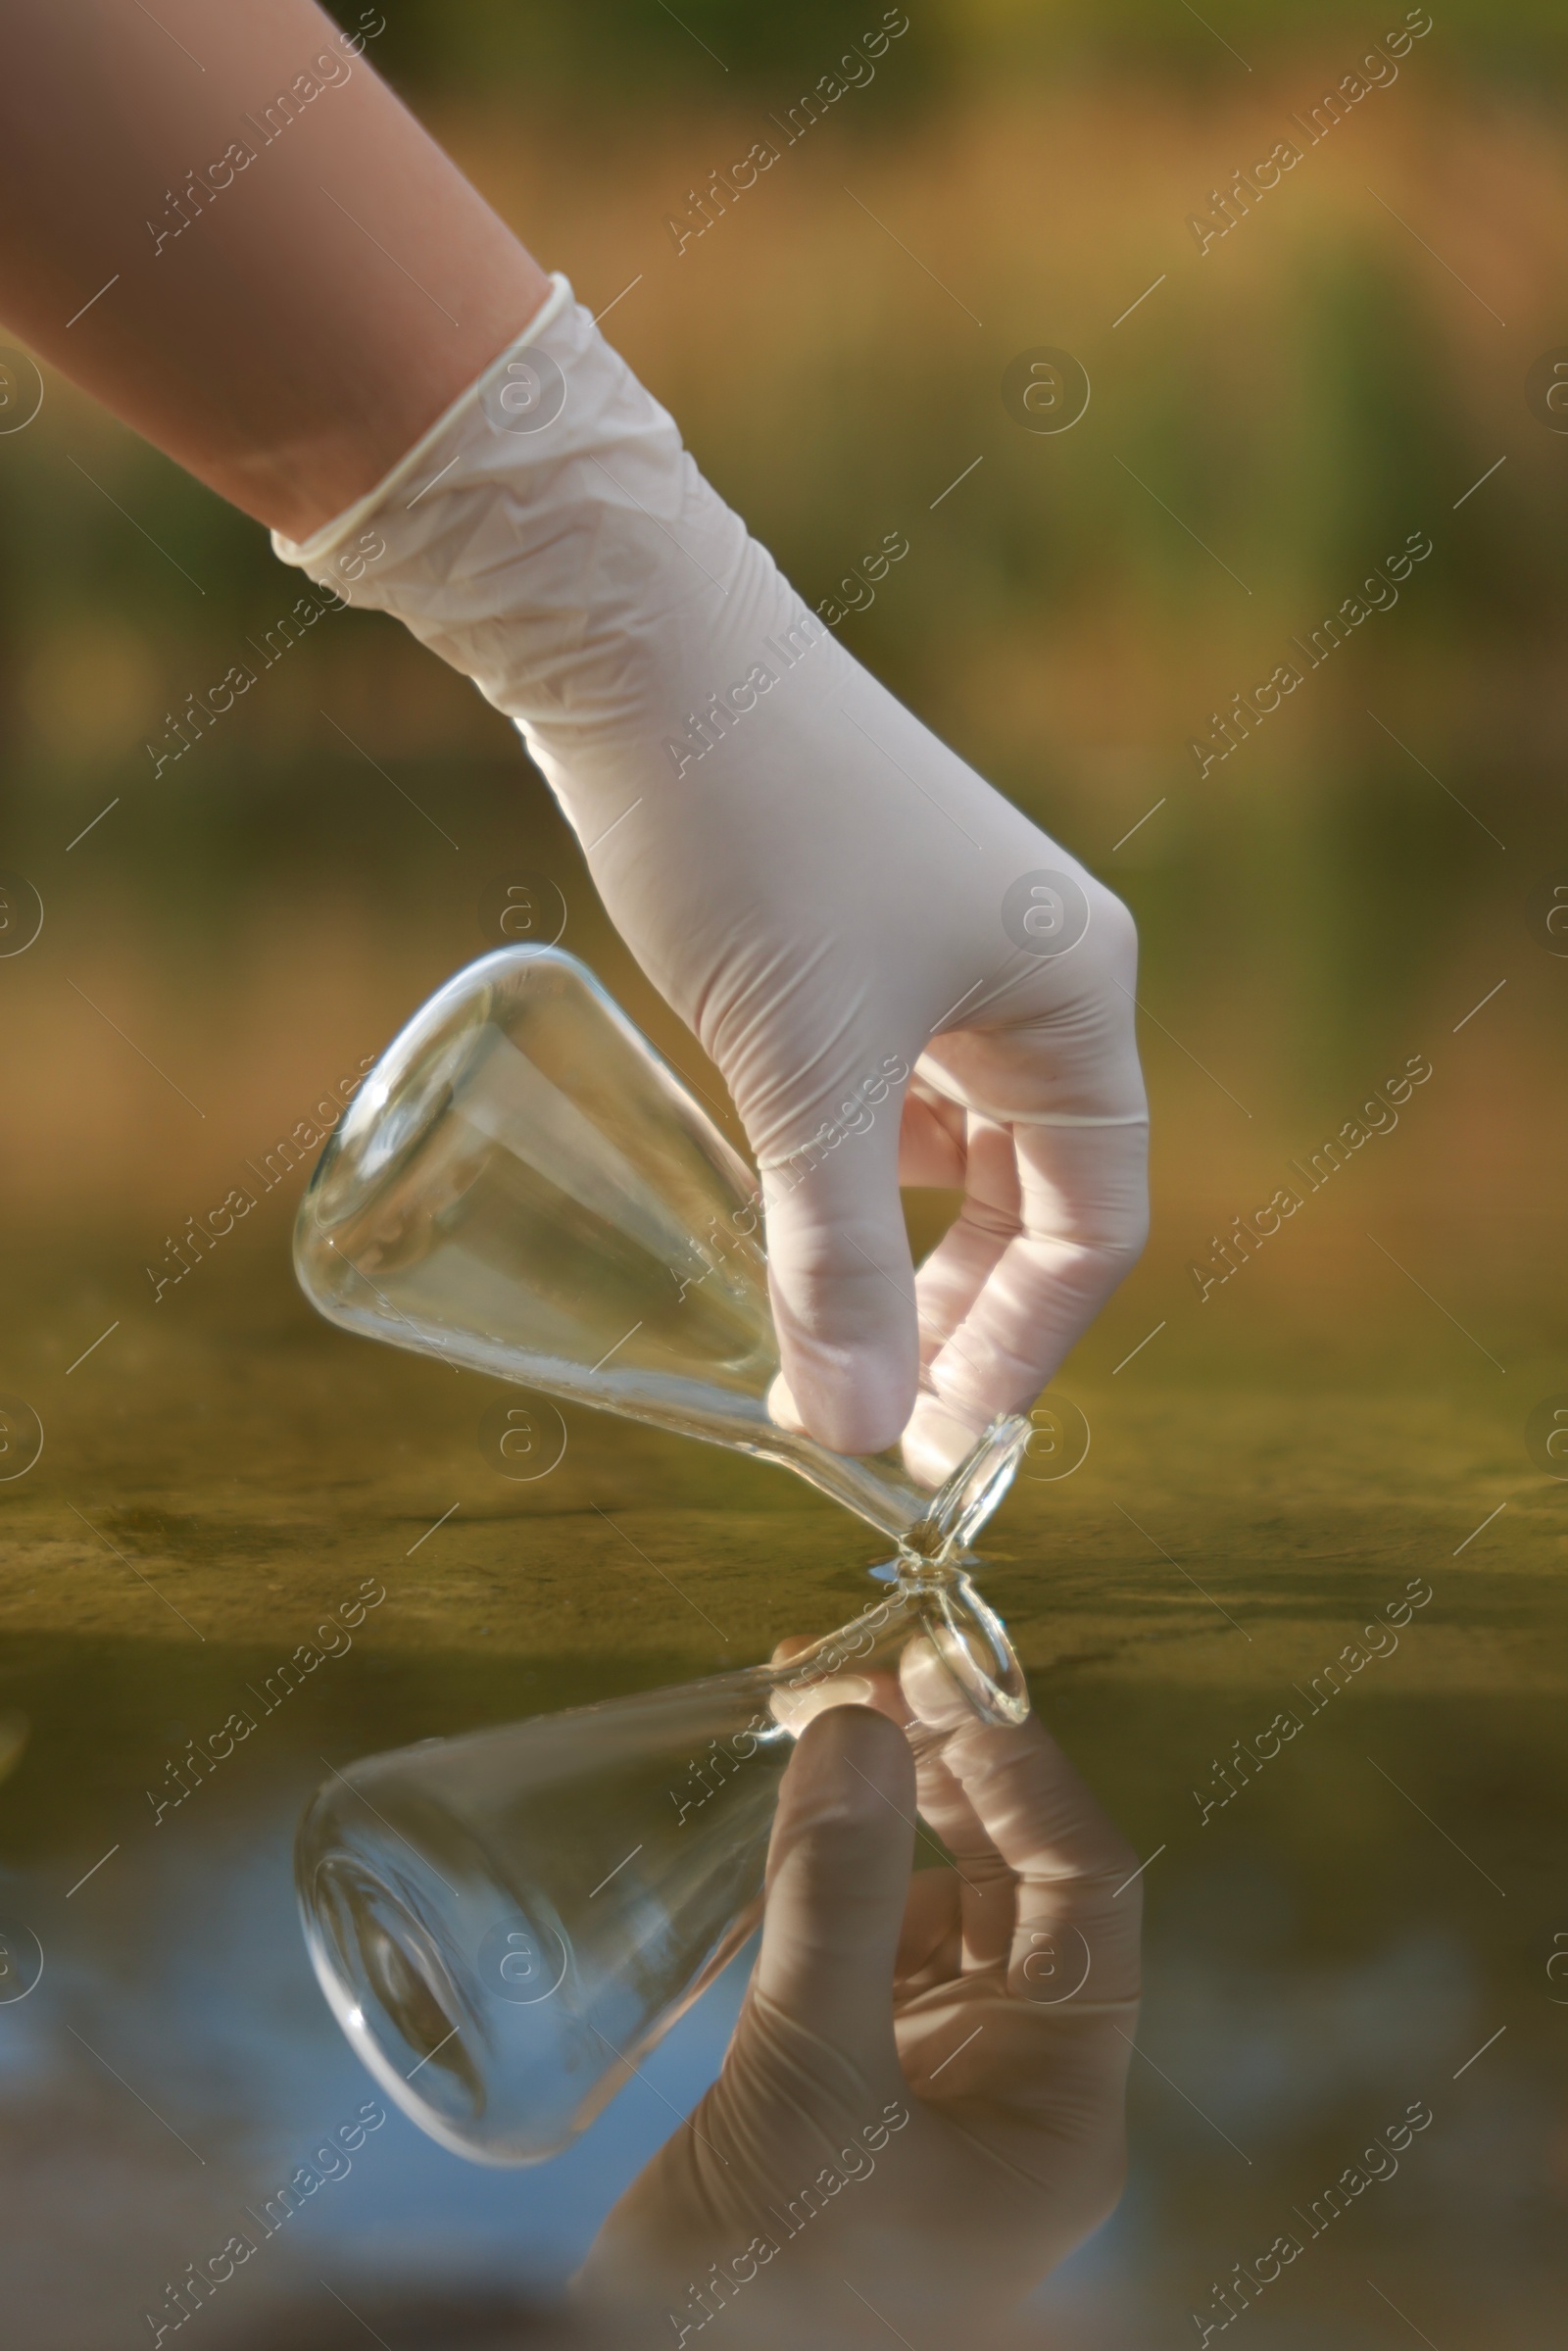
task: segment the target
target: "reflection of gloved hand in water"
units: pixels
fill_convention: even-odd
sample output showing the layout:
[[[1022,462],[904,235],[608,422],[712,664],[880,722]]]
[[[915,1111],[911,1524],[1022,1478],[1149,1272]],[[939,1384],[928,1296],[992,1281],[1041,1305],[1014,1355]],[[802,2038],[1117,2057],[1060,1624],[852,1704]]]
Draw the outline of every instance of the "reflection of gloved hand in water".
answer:
[[[610,2214],[583,2274],[588,2301],[672,2315],[672,2339],[694,2343],[709,2314],[725,2310],[725,2339],[772,2343],[889,2341],[889,2326],[918,2350],[977,2342],[1112,2209],[1123,2172],[1123,2087],[1137,2007],[1140,1885],[1124,1883],[1137,1863],[1038,1720],[1008,1731],[970,1721],[905,1663],[905,1688],[927,1719],[957,1722],[940,1764],[914,1769],[907,1742],[885,1717],[902,1713],[894,1685],[872,1692],[873,1707],[835,1707],[807,1726],[785,1778],[772,1842],[761,1952],[721,2077]],[[956,1865],[909,1873],[916,1802]]]
[[[893,1443],[916,1404],[917,1316],[897,1183],[967,1184],[965,1210],[919,1279],[919,1347],[929,1373],[906,1445],[911,1470],[933,1484],[996,1413],[1028,1404],[1137,1254],[1145,1232],[1146,1106],[1133,1037],[1133,926],[1117,901],[903,708],[816,620],[683,451],[677,431],[559,281],[538,318],[378,488],[302,547],[277,538],[278,551],[361,603],[390,610],[514,718],[573,823],[609,909],[655,984],[695,1030],[728,1081],[762,1173],[775,1307],[795,1408],[814,1436],[845,1451]]]

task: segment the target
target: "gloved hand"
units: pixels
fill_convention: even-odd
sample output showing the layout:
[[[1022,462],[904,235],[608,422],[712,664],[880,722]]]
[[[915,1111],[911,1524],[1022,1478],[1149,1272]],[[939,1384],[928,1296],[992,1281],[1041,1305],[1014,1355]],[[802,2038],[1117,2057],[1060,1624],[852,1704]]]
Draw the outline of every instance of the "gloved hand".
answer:
[[[939,1667],[922,1675],[917,1651],[905,1659],[903,1691],[884,1674],[868,1706],[834,1706],[807,1725],[784,1779],[770,1849],[762,1947],[720,2079],[625,2193],[604,2224],[579,2283],[590,2308],[668,2319],[673,2342],[693,2341],[710,2315],[725,2310],[724,2339],[751,2345],[904,2340],[915,2351],[978,2344],[1112,2208],[1123,2179],[1123,2088],[1137,2014],[1141,1882],[1126,1883],[1137,1862],[1039,1721],[998,1730],[971,1719]],[[957,1723],[941,1762],[915,1770],[900,1722],[912,1699],[926,1720]],[[956,1865],[909,1873],[916,1803]]]
[[[1145,1239],[1147,1109],[1134,1042],[1135,932],[1123,906],[906,710],[816,620],[683,451],[677,431],[559,280],[542,313],[374,492],[301,547],[273,535],[277,553],[363,604],[389,610],[514,718],[574,827],[605,904],[638,959],[724,1074],[760,1170],[782,1366],[800,1422],[837,1450],[874,1450],[904,1436],[910,1472],[934,1485],[997,1412],[1026,1407],[1137,1255]],[[917,1298],[897,1187],[904,1181],[966,1185],[963,1212],[920,1273]]]

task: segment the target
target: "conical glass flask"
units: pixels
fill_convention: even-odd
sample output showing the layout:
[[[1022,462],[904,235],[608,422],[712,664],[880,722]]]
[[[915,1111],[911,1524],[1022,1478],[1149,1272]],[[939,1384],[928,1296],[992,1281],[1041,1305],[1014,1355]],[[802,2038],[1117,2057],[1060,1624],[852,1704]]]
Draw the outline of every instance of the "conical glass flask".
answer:
[[[349,1329],[532,1387],[784,1463],[906,1546],[927,1553],[966,1544],[1004,1493],[1031,1430],[1026,1418],[998,1420],[936,1496],[916,1487],[894,1454],[848,1458],[776,1422],[768,1407],[780,1361],[767,1290],[758,1182],[702,1108],[579,961],[557,948],[496,951],[458,974],[420,1009],[376,1062],[320,1158],[298,1214],[294,1262],[304,1291],[324,1315]]]
[[[954,1563],[902,1556],[888,1593],[846,1628],[790,1661],[371,1757],[333,1775],[309,1807],[296,1841],[296,1880],[308,1946],[324,1994],[350,2040],[389,2095],[443,2145],[491,2164],[535,2161],[559,2151],[589,2124],[745,1940],[760,1915],[767,1844],[782,1774],[803,1724],[826,1704],[878,1702],[902,1723],[918,1756],[941,1748],[959,1720],[1017,1724],[1029,1710],[1024,1681],[1001,1624]]]

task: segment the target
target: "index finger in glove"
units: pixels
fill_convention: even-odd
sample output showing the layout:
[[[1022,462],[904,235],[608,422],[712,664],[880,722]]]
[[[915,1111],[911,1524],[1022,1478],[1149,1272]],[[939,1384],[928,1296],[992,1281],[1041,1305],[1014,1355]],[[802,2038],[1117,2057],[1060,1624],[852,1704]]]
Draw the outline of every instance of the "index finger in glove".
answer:
[[[913,1274],[898,1187],[898,1123],[896,1118],[830,1139],[814,1164],[804,1148],[793,1160],[762,1164],[770,1292],[789,1398],[774,1399],[773,1410],[793,1411],[815,1438],[841,1452],[871,1452],[896,1442],[913,1403],[918,1366]]]

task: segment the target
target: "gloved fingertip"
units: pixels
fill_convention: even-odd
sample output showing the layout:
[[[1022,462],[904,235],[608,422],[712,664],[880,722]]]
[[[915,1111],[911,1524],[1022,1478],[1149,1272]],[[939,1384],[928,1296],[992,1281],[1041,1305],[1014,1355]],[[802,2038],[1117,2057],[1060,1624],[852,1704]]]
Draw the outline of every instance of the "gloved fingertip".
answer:
[[[879,1452],[897,1445],[915,1400],[917,1373],[914,1345],[902,1345],[902,1333],[881,1341],[823,1343],[780,1322],[779,1338],[784,1370],[775,1388],[784,1410],[770,1406],[781,1425],[800,1428],[836,1452],[853,1455]]]
[[[902,1450],[905,1466],[915,1483],[936,1490],[974,1446],[987,1424],[959,1414],[933,1396],[923,1393],[917,1399],[903,1436]]]
[[[799,1739],[781,1788],[774,1838],[788,1856],[808,1840],[819,1840],[824,1852],[857,1839],[879,1847],[884,1842],[887,1819],[912,1810],[914,1766],[906,1738],[887,1717],[862,1705],[836,1706],[814,1717]]]
[[[928,1638],[923,1636],[907,1645],[900,1662],[900,1691],[912,1714],[930,1728],[953,1732],[976,1721],[972,1702]]]

